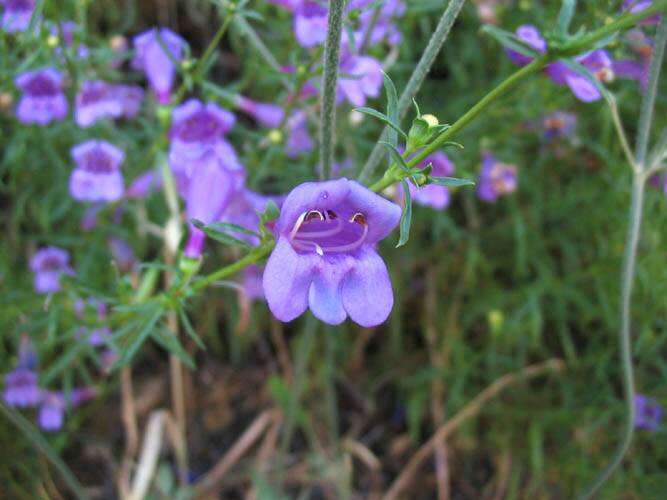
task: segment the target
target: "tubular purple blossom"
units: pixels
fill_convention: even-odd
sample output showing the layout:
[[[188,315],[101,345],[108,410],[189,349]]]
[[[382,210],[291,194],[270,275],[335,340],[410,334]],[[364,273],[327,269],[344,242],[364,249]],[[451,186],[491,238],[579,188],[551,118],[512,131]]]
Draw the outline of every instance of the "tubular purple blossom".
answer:
[[[74,199],[81,201],[98,202],[109,202],[117,200],[123,196],[124,182],[120,168],[125,156],[121,150],[106,141],[98,140],[89,140],[72,148],[71,155],[77,165],[72,172],[69,185],[70,193]]]
[[[68,109],[68,102],[62,89],[63,77],[59,71],[50,68],[23,73],[16,78],[16,86],[22,90],[23,94],[18,104],[16,113],[18,120],[25,124],[32,124],[47,125],[53,121],[65,119]]]
[[[175,33],[167,28],[153,28],[135,37],[133,41],[136,54],[132,62],[133,67],[144,72],[155,95],[158,103],[165,105],[170,102],[172,89],[176,74],[176,67],[174,62],[180,62],[183,55],[183,50],[186,45],[185,40]]]
[[[341,324],[348,316],[359,325],[370,327],[385,322],[393,306],[393,292],[385,264],[375,249],[375,245],[389,234],[398,224],[401,214],[399,206],[374,193],[355,181],[343,179],[323,182],[310,182],[299,185],[285,199],[277,225],[278,241],[268,261],[263,278],[264,292],[271,311],[280,321],[291,321],[310,308],[316,317],[329,324]]]
[[[75,103],[75,121],[81,127],[89,127],[98,120],[105,117],[116,118],[124,117],[133,118],[138,114],[143,98],[143,91],[140,87],[125,85],[115,85],[102,81],[85,81],[77,95]]]
[[[69,265],[69,255],[67,251],[60,248],[51,246],[43,248],[37,251],[30,261],[30,267],[34,275],[34,283],[35,291],[42,294],[56,292],[60,290],[60,279],[62,274],[75,274]]]
[[[282,123],[284,115],[283,109],[279,106],[268,103],[257,102],[243,96],[238,96],[237,101],[238,108],[252,117],[260,124],[268,128],[276,128]]]

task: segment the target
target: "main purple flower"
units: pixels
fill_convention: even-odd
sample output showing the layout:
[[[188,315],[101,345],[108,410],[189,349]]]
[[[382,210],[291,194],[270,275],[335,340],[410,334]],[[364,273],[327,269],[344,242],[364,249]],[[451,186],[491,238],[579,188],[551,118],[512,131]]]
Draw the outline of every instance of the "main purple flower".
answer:
[[[663,410],[657,400],[640,394],[635,395],[634,403],[636,415],[634,424],[636,428],[654,431],[658,429],[661,423],[663,414]]]
[[[109,202],[118,200],[123,196],[124,184],[123,177],[120,168],[125,156],[122,150],[103,140],[89,140],[72,148],[71,154],[77,165],[72,172],[69,185],[70,193],[74,199],[81,201],[100,202]]]
[[[517,167],[499,162],[494,156],[489,153],[485,153],[483,157],[482,168],[478,183],[478,189],[477,193],[479,198],[488,202],[495,202],[500,196],[508,194],[515,191],[517,187]]]
[[[596,85],[585,76],[572,69],[562,61],[557,61],[547,66],[546,72],[550,79],[558,85],[567,85],[578,99],[584,102],[592,102],[598,100],[602,97],[600,92]],[[605,50],[598,49],[582,56],[575,57],[575,61],[591,72],[596,79],[602,82],[612,81],[614,76],[612,59]],[[547,44],[537,28],[531,25],[522,25],[516,31],[518,38],[537,51],[543,54],[547,49]],[[508,55],[515,64],[523,66],[529,63],[533,58],[512,50],[507,50]]]
[[[23,94],[17,106],[17,117],[23,124],[33,124],[46,125],[55,120],[61,120],[66,117],[68,109],[68,103],[62,88],[63,82],[63,75],[58,71],[51,68],[42,69],[23,73],[16,78],[16,86],[22,90]]]
[[[191,99],[175,108],[172,113],[173,124],[170,133],[171,144],[170,142],[169,162],[174,171],[183,171],[186,176],[190,176],[197,162],[210,151],[214,151],[228,169],[241,171],[242,167],[232,146],[225,140],[224,135],[231,129],[235,122],[235,117],[231,112],[224,110],[212,103],[205,104],[195,99]]]
[[[4,9],[1,22],[2,28],[8,32],[16,32],[25,31],[29,26],[30,22],[35,6],[35,0],[0,0],[0,4],[4,6]]]
[[[343,178],[324,182],[307,182],[294,188],[284,201],[277,225],[278,241],[268,261],[263,278],[263,287],[269,307],[275,316],[282,321],[294,320],[309,308],[318,319],[330,324],[341,324],[349,315],[354,322],[366,327],[375,326],[385,321],[393,306],[393,293],[387,268],[375,249],[375,245],[384,238],[398,225],[401,215],[401,208],[356,182]]]
[[[167,28],[153,28],[135,37],[133,41],[136,55],[131,63],[135,69],[144,71],[155,94],[157,101],[161,104],[168,104],[171,98],[171,92],[176,74],[175,62],[180,62],[183,56],[183,50],[186,45],[185,40],[175,33]]]
[[[124,117],[133,118],[138,114],[143,96],[143,90],[136,86],[110,84],[103,81],[85,81],[77,95],[75,105],[75,121],[81,127],[89,127],[98,120],[105,117],[116,118]]]
[[[5,389],[3,394],[3,398],[8,405],[18,407],[24,407],[35,406],[40,402],[42,394],[38,384],[38,377],[36,371],[37,360],[33,345],[25,335],[21,340],[18,356],[18,363],[15,369],[5,375]]]
[[[33,256],[30,261],[30,266],[31,270],[34,274],[34,283],[35,291],[42,294],[56,292],[60,290],[60,279],[63,274],[73,275],[74,273],[69,264],[69,254],[66,250],[53,246],[39,249]]]

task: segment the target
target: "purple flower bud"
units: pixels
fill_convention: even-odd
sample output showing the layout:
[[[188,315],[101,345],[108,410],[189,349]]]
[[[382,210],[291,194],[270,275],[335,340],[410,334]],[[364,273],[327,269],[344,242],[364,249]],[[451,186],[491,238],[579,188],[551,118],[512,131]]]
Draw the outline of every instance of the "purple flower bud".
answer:
[[[123,152],[112,144],[102,140],[90,140],[73,147],[70,153],[77,165],[71,174],[69,186],[72,197],[79,201],[102,202],[109,202],[118,200],[123,196],[124,184],[123,177],[120,168],[125,156]]]
[[[34,283],[35,291],[42,294],[56,292],[60,290],[60,278],[62,274],[75,274],[69,265],[69,256],[68,252],[60,248],[51,246],[38,250],[32,258],[30,262],[30,267],[34,275]]]
[[[366,102],[366,97],[378,98],[383,81],[382,67],[379,61],[371,57],[365,56],[345,55],[341,61],[340,68],[340,77],[338,82],[337,97],[339,101],[346,99],[354,106],[364,106]]]
[[[283,109],[279,106],[273,104],[257,102],[243,96],[238,96],[237,101],[237,105],[239,109],[251,116],[262,125],[269,128],[277,128],[282,122],[284,115]]]
[[[522,25],[515,31],[518,38],[529,46],[541,53],[545,52],[547,48],[547,44],[540,32],[534,25]],[[520,53],[514,50],[508,49],[506,52],[511,61],[520,66],[523,66],[531,62],[533,58]]]
[[[218,219],[228,203],[232,194],[237,187],[235,175],[224,167],[214,152],[209,152],[199,161],[191,174],[186,201],[186,213],[188,221],[195,219],[208,224]],[[205,234],[199,229],[190,224],[190,236],[183,254],[189,258],[199,258],[203,250],[205,238]]]
[[[286,145],[286,153],[288,157],[293,158],[303,153],[311,151],[314,146],[314,142],[309,132],[308,127],[307,114],[303,111],[297,111],[287,120],[287,127],[288,135]]]
[[[176,74],[176,67],[174,63],[181,61],[186,43],[180,36],[167,28],[153,28],[135,37],[133,42],[136,54],[132,64],[135,69],[144,71],[159,103],[164,105],[169,103]]]
[[[416,187],[413,183],[409,183],[412,198],[416,203],[434,208],[438,210],[443,210],[449,205],[451,196],[450,191],[447,187],[433,184],[420,187]],[[451,176],[454,172],[454,165],[450,160],[445,153],[438,151],[426,157],[420,165],[423,169],[430,163],[432,167],[431,175],[437,177],[446,177]]]
[[[193,168],[201,158],[211,151],[215,151],[219,158],[227,168],[241,171],[242,167],[234,150],[224,139],[224,135],[231,129],[235,122],[235,116],[228,111],[224,110],[212,103],[205,104],[195,99],[191,99],[173,110],[173,123],[170,133],[171,145],[170,143],[169,161],[173,171],[184,171],[187,176],[191,176]]]
[[[393,306],[393,294],[387,268],[375,249],[375,245],[387,236],[399,223],[401,210],[399,206],[374,193],[359,183],[342,178],[337,180],[305,183],[294,188],[284,201],[277,225],[278,241],[268,261],[263,278],[264,291],[271,312],[282,321],[291,321],[310,308],[316,317],[329,324],[340,324],[349,316],[358,324],[368,327],[377,325],[385,321]]]
[[[81,127],[89,127],[98,120],[105,117],[115,118],[126,117],[131,118],[137,116],[143,97],[143,90],[137,86],[114,85],[101,81],[88,81],[83,83],[81,90],[76,96],[75,111],[75,121]]]
[[[0,0],[0,5],[4,5],[4,10],[1,22],[2,28],[8,32],[16,32],[25,31],[29,26],[30,22],[35,6],[35,0]]]
[[[500,196],[514,192],[517,187],[517,166],[511,165],[498,162],[496,158],[489,153],[485,153],[483,159],[482,168],[478,182],[478,189],[477,193],[479,198],[488,202],[495,202]]]
[[[58,392],[44,391],[44,393],[38,416],[38,421],[41,428],[46,431],[56,431],[62,428],[64,418],[65,402],[62,394]]]
[[[634,401],[636,415],[635,420],[635,427],[641,429],[652,431],[656,431],[659,427],[661,423],[663,412],[662,408],[656,399],[645,396],[646,395],[636,394]]]
[[[45,125],[55,120],[61,120],[66,117],[68,109],[67,99],[62,89],[63,77],[59,71],[50,68],[22,73],[15,79],[16,86],[22,90],[23,94],[17,106],[17,118],[24,124],[33,124]]]

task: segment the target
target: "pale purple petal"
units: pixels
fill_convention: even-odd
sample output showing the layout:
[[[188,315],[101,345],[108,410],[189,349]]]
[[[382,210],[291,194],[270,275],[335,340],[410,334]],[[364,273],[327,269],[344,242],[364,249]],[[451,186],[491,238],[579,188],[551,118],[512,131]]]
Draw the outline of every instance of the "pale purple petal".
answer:
[[[346,255],[333,255],[318,259],[314,271],[308,297],[309,307],[315,317],[328,324],[335,325],[341,324],[347,317],[347,313],[343,305],[341,290],[342,281],[352,265],[354,260]]]

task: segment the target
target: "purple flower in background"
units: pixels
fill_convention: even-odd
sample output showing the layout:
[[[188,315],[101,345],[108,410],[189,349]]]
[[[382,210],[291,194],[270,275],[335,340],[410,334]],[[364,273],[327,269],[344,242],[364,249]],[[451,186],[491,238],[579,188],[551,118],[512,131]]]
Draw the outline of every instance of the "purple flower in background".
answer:
[[[577,114],[557,110],[547,115],[542,120],[542,128],[546,139],[550,140],[558,138],[569,137],[573,136],[577,121]]]
[[[385,40],[391,45],[395,45],[401,42],[402,36],[400,32],[393,21],[404,15],[406,8],[405,3],[401,0],[386,0],[382,2],[379,13],[374,23],[373,19],[375,16],[375,8],[378,4],[373,0],[353,0],[349,2],[348,10],[356,9],[360,9],[359,22],[359,26],[354,35],[357,48],[358,50],[365,39],[368,35],[368,44],[371,46],[377,45]],[[345,42],[345,35],[343,35],[343,42]],[[370,28],[371,33],[367,33]]]
[[[631,49],[638,57],[634,59],[617,60],[613,61],[613,70],[616,77],[636,80],[640,85],[642,91],[646,89],[648,85],[648,81],[652,51],[653,51],[652,40],[642,31],[638,29],[628,31],[625,38],[628,42]]]
[[[58,247],[50,246],[38,250],[33,256],[30,261],[30,268],[34,275],[34,282],[35,292],[43,294],[60,291],[60,279],[62,274],[74,275],[74,273],[69,264],[69,255],[67,251]]]
[[[547,48],[547,43],[541,35],[540,31],[534,25],[522,25],[515,31],[518,38],[537,51],[541,53],[545,52]],[[511,49],[507,49],[506,52],[511,61],[520,66],[523,66],[531,62],[533,58]]]
[[[657,400],[637,393],[634,400],[634,403],[636,415],[635,420],[635,427],[641,429],[652,431],[656,431],[659,427],[662,420],[663,410]]]
[[[517,167],[513,165],[505,164],[498,161],[494,156],[489,153],[485,153],[483,157],[482,168],[478,182],[478,189],[477,193],[479,198],[488,202],[494,202],[501,196],[515,191],[517,187]]]
[[[264,269],[256,265],[252,265],[245,268],[242,272],[242,277],[241,284],[242,290],[246,298],[250,300],[264,300],[263,277]]]
[[[282,122],[284,115],[283,109],[279,106],[268,103],[257,102],[243,96],[237,96],[237,104],[238,108],[255,119],[260,124],[268,128],[277,128]]]
[[[584,102],[592,102],[600,99],[602,96],[597,86],[585,76],[576,72],[561,61],[557,61],[547,67],[547,73],[551,80],[558,85],[567,85],[578,99]],[[585,55],[578,57],[575,60],[591,72],[598,81],[607,82],[613,80],[614,76],[612,61],[608,54],[605,50],[595,50]]]
[[[23,73],[17,77],[15,82],[17,87],[22,90],[23,94],[18,104],[16,113],[18,120],[25,124],[33,124],[46,125],[55,120],[61,120],[66,117],[68,109],[68,103],[62,88],[63,76],[59,71],[50,68],[33,71]]]
[[[622,11],[628,11],[634,14],[642,11],[653,5],[652,4],[652,0],[624,0],[622,6]],[[644,25],[657,24],[660,22],[660,14],[655,14],[646,18],[639,22],[640,25]]]
[[[311,151],[314,146],[314,142],[308,130],[308,119],[307,114],[303,111],[296,111],[287,121],[287,129],[288,133],[286,145],[286,153],[288,157],[293,158],[303,153]]]
[[[174,171],[183,171],[189,177],[197,162],[210,151],[214,151],[227,168],[241,171],[242,167],[231,145],[224,139],[224,135],[231,129],[235,122],[235,117],[231,112],[224,110],[212,103],[205,104],[198,100],[192,99],[174,109],[172,114],[173,124],[170,133],[171,142],[169,156],[170,165]]]
[[[183,56],[183,50],[186,45],[185,40],[175,33],[167,28],[153,28],[135,37],[133,41],[136,55],[132,62],[133,67],[144,72],[156,96],[157,101],[164,105],[169,103],[176,74],[175,62],[180,62]]]
[[[50,31],[52,36],[58,37],[62,37],[62,43],[65,48],[69,48],[73,46],[75,42],[75,34],[79,27],[74,21],[66,21],[51,27]],[[76,55],[79,59],[83,59],[89,56],[89,48],[83,44],[79,44],[77,48]],[[55,52],[60,58],[62,62],[66,62],[61,47],[56,47]]]
[[[38,377],[35,369],[37,364],[37,360],[34,348],[27,336],[22,336],[18,356],[18,363],[15,369],[5,375],[5,389],[3,395],[4,400],[8,405],[16,407],[27,407],[37,405],[41,399],[41,390],[38,386]]]
[[[234,224],[255,232],[259,232],[260,219],[258,214],[264,212],[268,203],[272,200],[279,208],[283,201],[284,197],[280,196],[266,196],[256,192],[244,188],[239,190],[235,193],[220,219],[222,221]],[[247,242],[253,245],[259,244],[259,237],[243,233],[235,233],[234,236]]]
[[[0,5],[3,5],[4,7],[1,23],[2,28],[8,32],[16,32],[25,31],[29,26],[30,22],[35,6],[35,0],[0,0]]]
[[[294,5],[294,30],[297,41],[305,48],[313,47],[324,42],[326,38],[327,28],[327,17],[328,9],[321,4],[313,0],[302,0]]]
[[[162,176],[158,174],[155,171],[151,170],[142,174],[133,181],[127,189],[124,195],[129,198],[142,199],[147,197],[162,186]]]
[[[67,400],[62,392],[50,391],[44,391],[42,402],[38,415],[38,421],[41,428],[46,431],[57,431],[62,428],[64,420],[64,413],[67,408],[73,408],[91,399],[96,395],[96,391],[91,388],[73,389]]]
[[[348,316],[359,325],[368,327],[377,325],[386,320],[393,306],[393,294],[387,268],[375,249],[375,245],[384,238],[398,225],[401,215],[399,206],[374,193],[359,183],[342,178],[337,180],[305,183],[294,188],[284,201],[277,227],[278,241],[268,261],[263,278],[264,292],[271,312],[282,321],[291,321],[310,308],[316,317],[329,324],[341,324]]]
[[[120,238],[116,237],[110,237],[107,241],[109,250],[116,265],[121,272],[127,273],[133,270],[137,262],[133,249],[127,242]]]
[[[196,219],[206,224],[213,222],[218,219],[229,202],[232,195],[238,184],[234,173],[226,168],[215,153],[211,151],[200,160],[190,177],[186,202],[186,213],[188,221]],[[189,238],[184,251],[184,255],[189,258],[198,258],[202,255],[205,239],[205,233],[190,223],[189,230]]]
[[[115,85],[102,81],[85,81],[77,95],[75,103],[75,121],[81,128],[90,126],[100,119],[106,117],[115,118],[126,117],[131,118],[137,116],[143,97],[143,91],[140,87],[123,85]]]
[[[337,96],[339,102],[345,99],[355,106],[364,106],[366,102],[367,97],[377,98],[383,83],[382,67],[379,61],[371,57],[345,54],[341,60],[340,67],[340,76],[338,81]]]
[[[123,196],[124,184],[123,177],[120,168],[125,156],[122,150],[103,140],[89,140],[72,148],[71,154],[77,165],[70,176],[69,189],[73,198],[79,201],[102,202],[109,202],[118,200]]]
[[[451,196],[450,191],[447,187],[432,184],[421,187],[417,187],[410,183],[409,184],[412,199],[419,204],[431,207],[438,210],[442,210],[449,205]],[[438,151],[426,157],[420,166],[425,167],[430,163],[432,167],[431,175],[438,177],[444,177],[451,176],[454,172],[454,166],[445,153]]]

